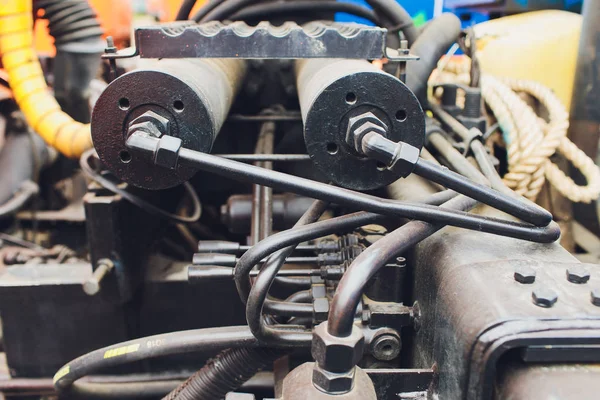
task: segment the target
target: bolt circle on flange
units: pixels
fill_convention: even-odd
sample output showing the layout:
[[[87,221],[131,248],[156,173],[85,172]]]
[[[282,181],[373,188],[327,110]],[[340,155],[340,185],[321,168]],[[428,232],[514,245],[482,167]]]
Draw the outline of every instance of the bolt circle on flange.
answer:
[[[154,136],[163,136],[167,130],[169,135],[181,139],[185,148],[201,151],[210,151],[215,134],[209,113],[198,94],[184,81],[169,73],[156,70],[141,70],[124,74],[112,82],[101,95],[94,108],[91,124],[92,139],[97,152],[104,165],[121,180],[142,188],[156,190],[174,187],[188,180],[195,175],[197,169],[181,165],[171,170],[155,165],[152,160],[129,151],[125,143],[128,137],[138,130]],[[182,101],[185,106],[180,112],[174,108],[175,101]]]
[[[402,141],[421,150],[424,143],[425,115],[416,97],[401,81],[391,75],[373,71],[361,71],[343,76],[324,86],[319,86],[320,90],[315,96],[308,110],[303,109],[305,125],[304,136],[308,153],[317,169],[322,173],[325,178],[340,186],[355,190],[373,190],[388,185],[399,178],[397,174],[380,166],[376,160],[369,159],[358,154],[354,146],[348,144],[348,125],[351,119],[371,112],[377,119],[371,121],[367,118],[366,122],[371,122],[377,131],[387,127],[387,138],[395,142]],[[330,67],[324,69],[338,68],[334,62]],[[402,110],[401,120],[395,117]],[[336,151],[327,151],[335,147]],[[327,71],[322,74],[331,73]]]

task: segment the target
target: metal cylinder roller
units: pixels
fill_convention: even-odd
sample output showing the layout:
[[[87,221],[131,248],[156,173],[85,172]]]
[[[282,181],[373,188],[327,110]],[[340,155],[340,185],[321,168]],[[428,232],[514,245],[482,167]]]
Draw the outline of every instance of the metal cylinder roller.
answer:
[[[228,59],[182,59],[156,61],[152,67],[133,71],[123,75],[112,82],[102,94],[97,102],[92,115],[91,129],[93,143],[102,162],[119,178],[126,182],[142,188],[158,190],[176,186],[190,179],[197,172],[194,168],[179,166],[173,170],[157,167],[153,162],[128,151],[124,141],[137,130],[155,136],[169,135],[180,138],[186,148],[209,153],[245,76],[246,66],[244,60]]]
[[[327,179],[340,186],[356,190],[372,190],[388,185],[397,179],[397,175],[376,162],[357,154],[348,140],[349,129],[353,129],[364,123],[374,123],[387,138],[395,142],[402,141],[420,149],[424,145],[425,123],[424,113],[417,99],[404,83],[395,77],[382,71],[367,61],[357,60],[305,59],[296,62],[296,77],[301,110],[304,123],[304,137],[308,153],[316,166]]]

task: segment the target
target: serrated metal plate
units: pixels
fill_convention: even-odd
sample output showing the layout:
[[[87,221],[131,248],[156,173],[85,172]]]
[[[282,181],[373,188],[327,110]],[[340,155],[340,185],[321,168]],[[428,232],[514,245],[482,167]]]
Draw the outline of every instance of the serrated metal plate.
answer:
[[[259,59],[336,58],[359,59],[380,59],[386,57],[386,29],[351,23],[347,24],[313,22],[301,26],[293,22],[286,22],[278,27],[266,22],[261,22],[255,27],[239,21],[226,24],[214,21],[202,24],[172,23],[155,26],[136,28],[135,35],[137,53],[143,58],[236,58]]]

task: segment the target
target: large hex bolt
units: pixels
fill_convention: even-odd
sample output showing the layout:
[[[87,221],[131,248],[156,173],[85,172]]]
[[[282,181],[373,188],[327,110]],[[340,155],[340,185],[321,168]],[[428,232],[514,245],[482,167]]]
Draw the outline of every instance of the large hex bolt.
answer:
[[[515,267],[514,279],[518,282],[522,284],[531,284],[535,282],[536,276],[536,271],[530,267],[522,265]]]
[[[318,389],[328,394],[334,395],[338,395],[350,392],[354,386],[355,368],[345,372],[337,373],[328,371],[322,368],[317,363],[313,370],[313,385]]]
[[[532,299],[535,304],[540,307],[546,308],[550,308],[557,302],[558,298],[557,293],[553,290],[549,288],[544,287],[540,287],[535,289],[532,293]]]
[[[318,365],[328,371],[335,372],[345,372],[354,367],[362,358],[364,346],[364,337],[361,331],[355,326],[350,336],[344,337],[337,337],[329,334],[327,327],[327,322],[323,322],[316,327],[313,334],[312,349],[312,355]]]
[[[348,126],[346,136],[346,143],[354,150],[359,153],[361,153],[361,142],[364,135],[370,132],[375,132],[385,137],[387,137],[388,126],[372,112],[367,112],[348,119]]]
[[[582,266],[577,265],[569,267],[566,271],[567,279],[570,283],[582,284],[587,283],[591,276],[588,270]]]
[[[130,122],[128,129],[128,137],[137,131],[141,131],[157,138],[159,138],[164,135],[169,135],[170,131],[170,120],[152,111],[147,111]]]

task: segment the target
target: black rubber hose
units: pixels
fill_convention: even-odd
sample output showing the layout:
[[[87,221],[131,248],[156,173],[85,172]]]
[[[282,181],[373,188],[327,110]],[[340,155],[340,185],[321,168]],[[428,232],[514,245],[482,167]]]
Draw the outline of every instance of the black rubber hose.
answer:
[[[445,225],[437,224],[431,224],[420,221],[412,221],[386,235],[363,251],[352,263],[341,279],[331,304],[328,320],[328,332],[334,336],[345,337],[350,335],[354,321],[355,311],[360,301],[366,285],[375,274],[392,259],[400,255],[418,243],[441,229]],[[444,204],[443,207],[466,211],[474,207],[478,201],[460,195]]]
[[[188,20],[191,12],[197,1],[195,0],[183,0],[177,13],[175,19],[179,21],[183,21]]]
[[[287,3],[271,3],[259,4],[247,7],[233,14],[230,18],[235,21],[239,20],[244,21],[261,19],[262,20],[268,20],[272,18],[284,15],[291,16],[308,12],[342,12],[354,15],[368,20],[377,25],[381,25],[380,21],[377,17],[374,12],[365,7],[356,4],[333,1],[313,2],[315,1],[295,1]]]
[[[396,0],[367,0],[367,3],[377,12],[386,18],[390,22],[391,26],[384,26],[391,31],[402,31],[410,47],[415,43],[419,35],[419,33],[414,24],[410,15]]]
[[[208,14],[217,7],[227,0],[209,0],[206,4],[201,7],[191,19],[197,22],[198,22],[202,21],[207,14]]]
[[[279,349],[267,348],[239,348],[235,349],[227,349],[208,362],[205,366],[169,394],[162,400],[222,400],[227,393],[236,389],[262,369],[272,365],[274,361],[287,353]]]
[[[236,12],[249,5],[255,2],[257,0],[224,0],[221,4],[217,5],[214,9],[205,15],[199,22],[206,22],[215,20],[218,21],[226,20],[227,19]]]
[[[71,387],[76,380],[104,369],[128,363],[162,356],[198,352],[215,352],[234,347],[250,347],[257,346],[258,342],[247,326],[234,326],[230,327],[210,328],[169,333],[142,338],[113,345],[86,354],[70,362],[61,368],[54,376],[54,385],[57,391],[62,392]]]
[[[406,84],[415,94],[425,109],[427,104],[428,86],[428,79],[440,59],[456,41],[461,31],[461,23],[458,17],[452,14],[446,13],[432,20],[410,48],[411,53],[420,57],[420,60],[407,63],[406,72]]]
[[[48,164],[50,156],[48,149],[43,140],[39,135],[31,134],[24,132],[16,133],[7,134],[4,145],[0,151],[0,183],[0,205],[4,204],[13,198],[14,195],[21,189],[24,182],[36,180],[41,168]]]

